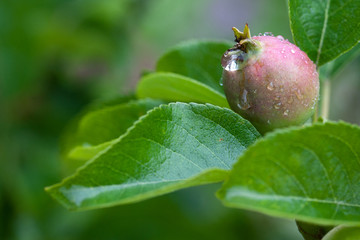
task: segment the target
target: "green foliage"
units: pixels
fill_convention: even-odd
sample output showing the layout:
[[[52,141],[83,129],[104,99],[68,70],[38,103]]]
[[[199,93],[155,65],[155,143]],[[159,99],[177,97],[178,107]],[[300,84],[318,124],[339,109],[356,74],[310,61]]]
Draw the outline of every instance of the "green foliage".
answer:
[[[320,66],[332,60],[350,49],[357,44],[360,39],[360,31],[354,30],[360,28],[360,2],[356,0],[343,1],[339,0],[289,0],[290,22],[293,35],[295,42],[301,49],[307,53],[310,58],[316,65]]]
[[[75,174],[64,181],[47,189],[49,193],[69,209],[84,209],[95,208],[138,201],[173,191],[182,188],[224,180],[236,158],[251,144],[257,139],[260,135],[251,124],[230,110],[210,105],[187,104],[181,103],[175,103],[168,105],[163,105],[151,111],[138,121],[107,150],[82,168]]]
[[[348,226],[340,225],[329,232],[323,239],[324,240],[356,240],[360,239],[360,227],[356,226]]]
[[[192,102],[203,103],[209,103],[223,107],[228,107],[228,104],[226,98],[223,94],[216,91],[212,88],[200,82],[195,80],[178,74],[172,73],[164,73],[161,72],[157,73],[152,73],[145,76],[141,79],[137,86],[137,96],[140,98],[157,98],[170,101]]]
[[[360,186],[360,146],[360,127],[344,123],[326,123],[324,124],[316,124],[311,126],[277,131],[266,136],[248,149],[240,158],[231,173],[229,179],[224,185],[218,195],[227,206],[257,210],[275,216],[294,218],[305,221],[324,224],[359,223],[360,213],[359,196],[356,191]]]
[[[137,202],[189,187],[227,180],[217,195],[226,206],[253,210],[274,216],[294,219],[317,224],[360,224],[360,209],[358,193],[360,175],[360,128],[346,123],[328,123],[280,130],[269,134],[260,140],[260,135],[250,123],[229,109],[220,81],[222,75],[221,58],[224,52],[234,44],[227,42],[205,41],[192,41],[177,46],[164,54],[157,63],[155,71],[142,76],[136,88],[136,96],[120,98],[111,102],[94,105],[76,118],[67,130],[63,138],[63,151],[67,159],[82,161],[70,161],[76,165],[90,159],[72,175],[61,182],[46,189],[56,200],[69,209],[84,210]],[[359,53],[360,31],[352,31],[360,26],[360,5],[358,1],[323,0],[311,1],[290,0],[289,5],[291,24],[294,40],[320,68],[323,77],[332,78],[352,59]],[[92,8],[92,15],[97,16],[112,9],[112,4],[104,4],[104,9]],[[328,240],[336,240],[336,233],[327,234]],[[110,23],[114,21],[115,14],[103,20]],[[352,232],[341,230],[342,236],[351,236]],[[161,105],[164,101],[177,103]],[[318,226],[309,224],[316,232]]]
[[[183,75],[189,77],[207,85],[221,94],[225,93],[219,83],[222,75],[221,58],[224,52],[231,47],[232,47],[233,43],[229,42],[201,41],[191,41],[178,46],[168,52],[161,57],[157,63],[156,71],[161,72],[171,72]]]
[[[116,86],[121,86],[125,70],[117,73],[116,69],[124,69],[128,66],[126,60],[129,56],[128,50],[130,43],[131,30],[129,26],[139,24],[139,18],[134,14],[142,8],[141,4],[133,4],[141,0],[114,0],[98,1],[90,0],[86,2],[82,1],[73,2],[69,1],[35,0],[31,2],[24,0],[15,1],[0,1],[0,43],[1,47],[0,62],[0,70],[2,74],[2,81],[0,81],[0,98],[10,100],[26,91],[36,91],[45,84],[48,77],[55,75],[63,82],[67,81],[74,88],[87,82],[87,89],[103,87],[109,92],[115,88],[103,85],[113,85],[109,80],[111,74],[116,78]],[[92,81],[95,79],[106,79],[106,81]],[[133,13],[132,19],[129,19],[131,13]],[[124,33],[119,36],[119,32]]]
[[[76,119],[68,129],[64,135],[63,143],[64,149],[64,156],[77,159],[87,160],[95,155],[100,151],[104,149],[109,145],[111,140],[115,139],[122,135],[139,117],[143,115],[149,110],[161,104],[162,102],[158,100],[147,99],[135,100],[129,100],[129,97],[124,97],[111,102],[101,103],[92,107]]]

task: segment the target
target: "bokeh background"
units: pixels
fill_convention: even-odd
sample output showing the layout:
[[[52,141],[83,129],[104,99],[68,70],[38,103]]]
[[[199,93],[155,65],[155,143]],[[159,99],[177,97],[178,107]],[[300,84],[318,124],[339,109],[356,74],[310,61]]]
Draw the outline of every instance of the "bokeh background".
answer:
[[[223,207],[213,194],[219,185],[196,187],[135,204],[84,212],[68,212],[44,192],[44,187],[57,182],[64,177],[63,165],[60,158],[58,141],[64,127],[84,106],[98,99],[107,99],[131,92],[144,69],[153,69],[157,58],[169,48],[185,40],[198,39],[233,39],[231,27],[236,26],[241,29],[247,21],[253,34],[272,31],[276,35],[280,34],[292,41],[287,12],[287,0],[185,0],[179,1],[163,0],[0,0],[0,239],[36,240],[41,239],[223,239],[279,240],[300,239],[294,221],[277,219],[251,212]],[[360,70],[358,57],[344,69],[333,81],[330,119],[335,120],[342,119],[360,125]]]

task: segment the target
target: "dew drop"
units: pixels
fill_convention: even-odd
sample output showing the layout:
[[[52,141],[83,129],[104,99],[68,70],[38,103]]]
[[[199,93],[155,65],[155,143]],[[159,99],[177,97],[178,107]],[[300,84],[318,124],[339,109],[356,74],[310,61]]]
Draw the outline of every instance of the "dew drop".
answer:
[[[264,36],[275,36],[270,32],[266,32],[265,31]]]
[[[282,41],[284,40],[284,37],[280,35],[277,35],[279,36],[275,36]]]
[[[273,91],[274,90],[274,86],[272,82],[271,82],[267,85],[267,89],[270,91]]]
[[[282,55],[283,54],[285,53],[285,49],[283,48],[281,51]]]
[[[240,100],[238,104],[238,107],[243,110],[246,110],[250,108],[250,105],[248,101],[248,91],[246,89],[242,89],[241,93],[240,93],[241,95],[239,100]]]
[[[240,69],[244,60],[244,53],[240,50],[233,50],[231,51],[227,51],[223,56],[221,62],[222,67],[227,71],[235,71]]]
[[[303,97],[299,89],[296,91],[295,92],[296,97],[300,100],[304,98]]]
[[[239,67],[236,61],[230,61],[229,63],[225,68],[225,70],[230,71],[235,71],[239,69]]]
[[[316,104],[317,102],[317,98],[314,98],[312,101],[312,105],[311,109],[315,109]]]
[[[219,85],[222,86],[223,86],[223,78],[221,77],[219,81]]]
[[[291,49],[291,53],[293,53],[294,55],[295,51],[294,49],[293,49]]]
[[[275,103],[273,107],[276,109],[280,109],[281,103],[282,102],[280,102],[276,104]]]

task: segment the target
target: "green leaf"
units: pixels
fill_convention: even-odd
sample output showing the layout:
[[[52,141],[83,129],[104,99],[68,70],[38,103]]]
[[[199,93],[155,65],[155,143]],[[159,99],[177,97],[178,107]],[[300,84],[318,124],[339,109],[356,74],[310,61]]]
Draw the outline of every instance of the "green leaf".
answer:
[[[224,94],[223,87],[219,84],[222,74],[221,58],[225,51],[234,45],[233,43],[229,42],[201,41],[193,41],[191,42],[187,42],[172,49],[160,58],[157,64],[156,70],[160,72],[171,72],[183,75],[198,81],[210,87],[221,94]]]
[[[235,165],[228,180],[218,194],[226,206],[256,210],[270,215],[296,219],[317,224],[323,224],[360,223],[360,128],[346,123],[329,123],[317,124],[312,126],[282,130],[269,134],[252,146],[243,154]]]
[[[137,96],[140,98],[154,98],[166,100],[171,101],[192,102],[203,103],[209,103],[223,107],[229,107],[226,98],[223,94],[218,92],[214,90],[210,87],[200,82],[195,80],[178,74],[172,73],[163,73],[155,73],[149,74],[143,77],[140,81],[137,86]]]
[[[113,144],[113,143],[116,139],[111,141],[105,142],[104,143],[92,146],[93,145],[87,145],[85,144],[80,146],[76,146],[73,148],[71,150],[68,154],[67,156],[69,159],[76,160],[86,161],[94,157],[102,151],[103,151]]]
[[[320,76],[328,79],[332,79],[340,72],[341,72],[344,67],[355,58],[360,55],[360,44],[358,44],[349,51],[332,61],[324,65],[320,68]]]
[[[323,239],[324,240],[359,240],[360,238],[360,227],[358,226],[348,226],[340,225],[329,232]]]
[[[357,30],[360,28],[360,1],[356,0],[349,0],[345,1],[341,0],[289,0],[289,7],[290,23],[295,43],[304,51],[307,53],[310,58],[316,65],[320,66],[332,60],[350,49],[357,44],[360,38],[360,31]]]
[[[227,176],[228,171],[239,155],[260,136],[260,135],[252,125],[231,110],[211,105],[188,104],[182,103],[172,103],[168,105],[163,105],[150,111],[138,121],[107,150],[78,170],[74,175],[55,185],[47,188],[48,192],[61,203],[71,209],[89,209],[134,202],[163,194],[187,187],[221,181]]]
[[[94,107],[89,108],[94,110],[88,111],[76,119],[66,132],[63,141],[64,152],[67,157],[82,160],[87,160],[106,148],[109,143],[106,143],[121,136],[139,117],[143,115],[149,110],[163,103],[162,101],[149,99],[141,99],[143,100],[120,101],[116,101],[112,103],[98,104]]]

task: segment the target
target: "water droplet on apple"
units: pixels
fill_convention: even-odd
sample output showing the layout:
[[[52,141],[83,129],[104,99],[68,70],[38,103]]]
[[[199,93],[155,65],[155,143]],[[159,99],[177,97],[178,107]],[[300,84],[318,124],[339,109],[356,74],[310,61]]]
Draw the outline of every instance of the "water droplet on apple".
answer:
[[[265,31],[264,36],[275,36],[270,32],[266,32]]]
[[[271,82],[267,85],[267,89],[271,91],[275,90],[274,89],[274,87],[273,82]]]
[[[226,70],[229,71],[234,71],[239,70],[244,60],[244,52],[243,52],[240,50],[229,50],[231,51],[227,51],[223,56],[221,62],[222,67]]]
[[[238,102],[238,107],[243,110],[246,110],[250,108],[250,105],[248,101],[248,91],[245,89],[241,89],[239,103]]]
[[[281,104],[282,106],[281,102],[279,102],[273,105],[275,106],[272,106],[276,109],[280,109]]]

